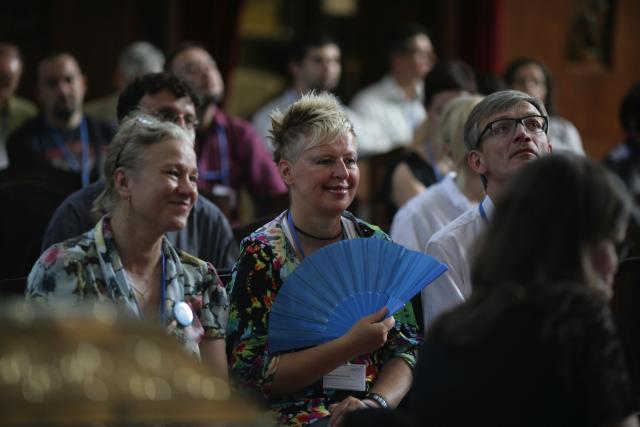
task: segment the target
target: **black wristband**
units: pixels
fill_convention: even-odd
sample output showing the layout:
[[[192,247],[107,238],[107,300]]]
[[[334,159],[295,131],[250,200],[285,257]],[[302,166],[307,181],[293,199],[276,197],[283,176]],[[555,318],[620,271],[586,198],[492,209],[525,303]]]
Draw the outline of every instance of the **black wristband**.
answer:
[[[375,402],[383,409],[388,409],[389,405],[385,398],[383,397],[379,394],[371,392],[370,392],[365,395],[365,399],[369,399]]]

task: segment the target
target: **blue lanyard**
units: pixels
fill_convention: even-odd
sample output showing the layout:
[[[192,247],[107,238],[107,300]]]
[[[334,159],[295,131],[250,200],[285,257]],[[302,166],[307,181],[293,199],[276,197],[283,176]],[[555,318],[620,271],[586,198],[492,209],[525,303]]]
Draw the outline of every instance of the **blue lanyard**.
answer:
[[[159,313],[162,325],[166,324],[165,323],[165,309],[166,287],[166,268],[165,255],[163,251],[161,257],[162,272],[161,273],[161,294],[159,308]],[[162,251],[162,247],[161,250]]]
[[[479,211],[481,216],[487,224],[488,223],[489,223],[488,217],[485,210],[483,206],[483,201],[486,199],[484,199],[480,202],[479,207]]]
[[[225,186],[230,187],[230,169],[228,151],[228,142],[226,132],[222,125],[216,123],[216,131],[218,143],[218,150],[220,165],[220,170],[212,170],[200,171],[200,174],[205,181],[215,181],[220,180]]]
[[[50,135],[54,142],[61,150],[69,166],[72,170],[81,172],[81,180],[83,189],[89,184],[90,167],[89,166],[90,161],[89,156],[89,136],[86,118],[83,117],[80,126],[81,154],[81,162],[79,165],[76,157],[67,146],[61,131],[48,124],[49,135]]]
[[[295,243],[296,247],[297,246],[303,260],[305,258],[305,254],[300,240],[298,235],[295,229],[295,226],[292,219],[291,212],[289,209],[288,212],[287,216],[289,229],[294,239]]]

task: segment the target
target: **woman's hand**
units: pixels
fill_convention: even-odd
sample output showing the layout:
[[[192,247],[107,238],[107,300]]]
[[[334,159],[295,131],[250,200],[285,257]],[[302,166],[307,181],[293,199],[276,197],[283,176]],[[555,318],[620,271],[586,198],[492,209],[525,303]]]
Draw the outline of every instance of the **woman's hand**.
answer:
[[[330,405],[329,409],[332,414],[329,423],[329,427],[339,427],[341,423],[343,416],[347,413],[356,410],[360,410],[369,408],[364,402],[352,396],[349,396],[339,403],[337,404]]]
[[[392,316],[384,320],[388,308],[383,307],[378,311],[361,319],[346,333],[345,338],[353,347],[357,351],[357,355],[370,353],[382,347],[386,342],[388,332],[395,326],[395,321]]]

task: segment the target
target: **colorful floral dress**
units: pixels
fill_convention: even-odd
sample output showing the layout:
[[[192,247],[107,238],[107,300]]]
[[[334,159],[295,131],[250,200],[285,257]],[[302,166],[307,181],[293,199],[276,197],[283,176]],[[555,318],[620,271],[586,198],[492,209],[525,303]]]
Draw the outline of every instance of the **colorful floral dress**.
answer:
[[[44,252],[34,266],[28,277],[27,298],[34,302],[54,303],[58,301],[64,302],[99,301],[112,301],[126,312],[138,317],[142,315],[113,239],[110,218],[105,215],[93,229],[77,237],[55,245]],[[165,260],[165,301],[162,312],[165,326],[174,321],[173,308],[177,302],[186,301],[195,312],[194,323],[189,331],[181,327],[176,328],[174,334],[189,353],[199,358],[198,342],[203,337],[224,338],[228,316],[228,301],[226,292],[212,265],[181,251],[174,249],[167,239],[163,237],[162,250]],[[193,330],[201,332],[194,336]]]
[[[290,426],[302,426],[312,423],[330,415],[329,405],[341,401],[349,395],[363,397],[363,393],[338,390],[322,389],[322,378],[298,392],[275,398],[270,397],[271,387],[280,357],[269,352],[267,336],[270,310],[284,281],[300,263],[284,225],[286,212],[244,239],[241,245],[240,259],[234,268],[232,280],[228,286],[230,298],[230,313],[227,334],[227,348],[232,378],[239,389],[258,391],[267,399],[270,410],[274,412],[279,424]],[[396,327],[389,333],[387,343],[377,351],[357,357],[351,363],[366,364],[366,389],[370,390],[385,362],[394,357],[402,358],[412,369],[415,365],[418,346],[420,342],[413,313],[408,305],[395,315]],[[342,219],[345,229],[356,230],[351,236],[390,240],[379,228],[364,222],[345,212]]]

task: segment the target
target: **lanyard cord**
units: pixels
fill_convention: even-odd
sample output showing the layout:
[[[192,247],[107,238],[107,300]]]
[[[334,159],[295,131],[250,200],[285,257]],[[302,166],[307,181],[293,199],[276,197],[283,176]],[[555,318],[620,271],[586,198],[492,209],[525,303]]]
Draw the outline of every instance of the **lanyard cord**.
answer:
[[[301,256],[304,261],[305,255],[304,250],[296,230],[295,231],[295,226],[292,219],[291,211],[289,209],[287,215],[289,229],[294,239],[295,243],[296,247],[297,246]]]
[[[218,170],[212,170],[200,171],[202,178],[206,181],[210,181],[221,180],[224,186],[230,187],[230,164],[228,150],[228,141],[225,128],[220,124],[216,123],[216,132],[218,143],[218,150],[220,169]]]
[[[81,180],[83,189],[89,184],[90,173],[89,166],[90,161],[89,156],[89,137],[87,121],[84,116],[80,125],[81,157],[81,161],[79,165],[76,157],[65,143],[64,136],[60,130],[47,123],[48,132],[56,146],[61,150],[69,166],[72,170],[81,172]]]
[[[161,273],[161,280],[160,284],[161,288],[161,292],[159,308],[159,313],[162,325],[166,324],[165,323],[165,310],[166,288],[166,268],[165,255],[162,251],[161,258],[161,264],[162,268]]]
[[[488,217],[485,210],[483,206],[484,199],[483,199],[478,206],[480,214],[483,219],[486,223],[489,223]]]

